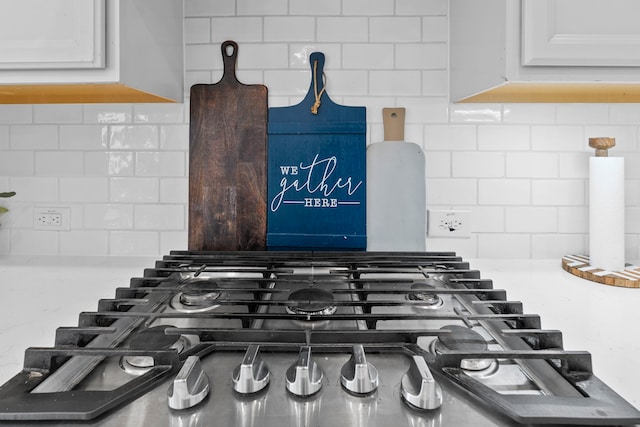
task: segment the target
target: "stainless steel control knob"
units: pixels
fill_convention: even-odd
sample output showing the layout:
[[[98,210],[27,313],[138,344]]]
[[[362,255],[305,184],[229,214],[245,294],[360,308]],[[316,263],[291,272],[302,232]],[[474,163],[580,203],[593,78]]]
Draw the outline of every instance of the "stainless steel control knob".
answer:
[[[263,389],[268,385],[270,378],[270,373],[259,352],[259,345],[253,344],[248,346],[247,350],[241,364],[236,367],[232,374],[233,388],[237,393],[248,394],[255,393]]]
[[[206,398],[210,390],[209,379],[203,370],[198,356],[189,356],[184,363],[173,382],[170,386],[167,394],[169,407],[178,410],[188,409],[196,405]]]
[[[355,394],[369,394],[376,390],[378,383],[378,373],[374,366],[367,362],[363,346],[359,344],[353,346],[352,355],[348,362],[344,364],[341,370],[341,385],[348,391]]]
[[[401,381],[401,397],[410,405],[419,409],[430,410],[435,409],[441,406],[443,401],[443,396],[441,388],[434,379],[429,369],[425,360],[422,356],[413,356],[409,370],[403,377]]]
[[[286,373],[286,387],[288,391],[297,396],[304,397],[309,396],[317,392],[321,389],[323,376],[323,372],[321,368],[311,357],[311,348],[308,346],[303,346],[300,350],[298,358],[294,364],[290,366]]]

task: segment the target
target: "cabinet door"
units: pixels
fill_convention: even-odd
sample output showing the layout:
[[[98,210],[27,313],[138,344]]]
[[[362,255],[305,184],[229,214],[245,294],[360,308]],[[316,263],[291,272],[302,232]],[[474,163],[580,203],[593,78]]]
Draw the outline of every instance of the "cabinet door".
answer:
[[[640,15],[640,0],[523,0],[522,19],[522,63],[526,66],[640,66],[640,25],[638,20]]]
[[[103,68],[105,63],[105,9],[104,0],[0,0],[0,69],[50,69]]]

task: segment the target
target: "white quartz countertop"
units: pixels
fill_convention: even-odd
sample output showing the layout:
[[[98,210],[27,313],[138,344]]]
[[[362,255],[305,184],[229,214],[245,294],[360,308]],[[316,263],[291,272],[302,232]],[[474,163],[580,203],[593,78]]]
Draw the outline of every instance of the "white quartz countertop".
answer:
[[[543,329],[562,330],[565,350],[586,350],[592,354],[594,374],[635,406],[640,408],[640,366],[638,362],[640,351],[640,289],[617,288],[590,282],[571,275],[561,268],[561,260],[479,260],[469,260],[472,269],[480,270],[482,278],[492,279],[495,289],[505,289],[509,300],[522,301],[525,313],[540,315]],[[0,283],[3,305],[0,315],[0,385],[22,369],[24,352],[27,347],[53,346],[57,326],[77,326],[79,313],[83,311],[95,311],[100,298],[114,298],[116,287],[128,287],[130,277],[141,277],[145,268],[153,267],[155,258],[0,256]]]

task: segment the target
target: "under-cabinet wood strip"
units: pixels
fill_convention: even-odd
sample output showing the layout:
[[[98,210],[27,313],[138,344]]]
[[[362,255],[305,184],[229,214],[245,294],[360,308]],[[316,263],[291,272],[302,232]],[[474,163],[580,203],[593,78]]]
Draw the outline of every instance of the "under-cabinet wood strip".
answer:
[[[626,265],[623,271],[608,271],[589,264],[589,257],[582,255],[567,255],[562,258],[562,266],[564,270],[578,277],[594,282],[612,286],[632,288],[640,288],[640,267],[633,265]]]

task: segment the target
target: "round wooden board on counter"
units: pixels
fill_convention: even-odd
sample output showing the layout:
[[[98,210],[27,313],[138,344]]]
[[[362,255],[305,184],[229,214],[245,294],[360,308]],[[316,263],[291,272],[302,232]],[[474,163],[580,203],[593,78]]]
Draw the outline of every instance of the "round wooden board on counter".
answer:
[[[562,266],[564,270],[578,277],[591,281],[607,285],[614,286],[632,288],[640,288],[640,266],[626,264],[624,271],[607,271],[589,264],[589,257],[584,255],[567,255],[562,258]]]

